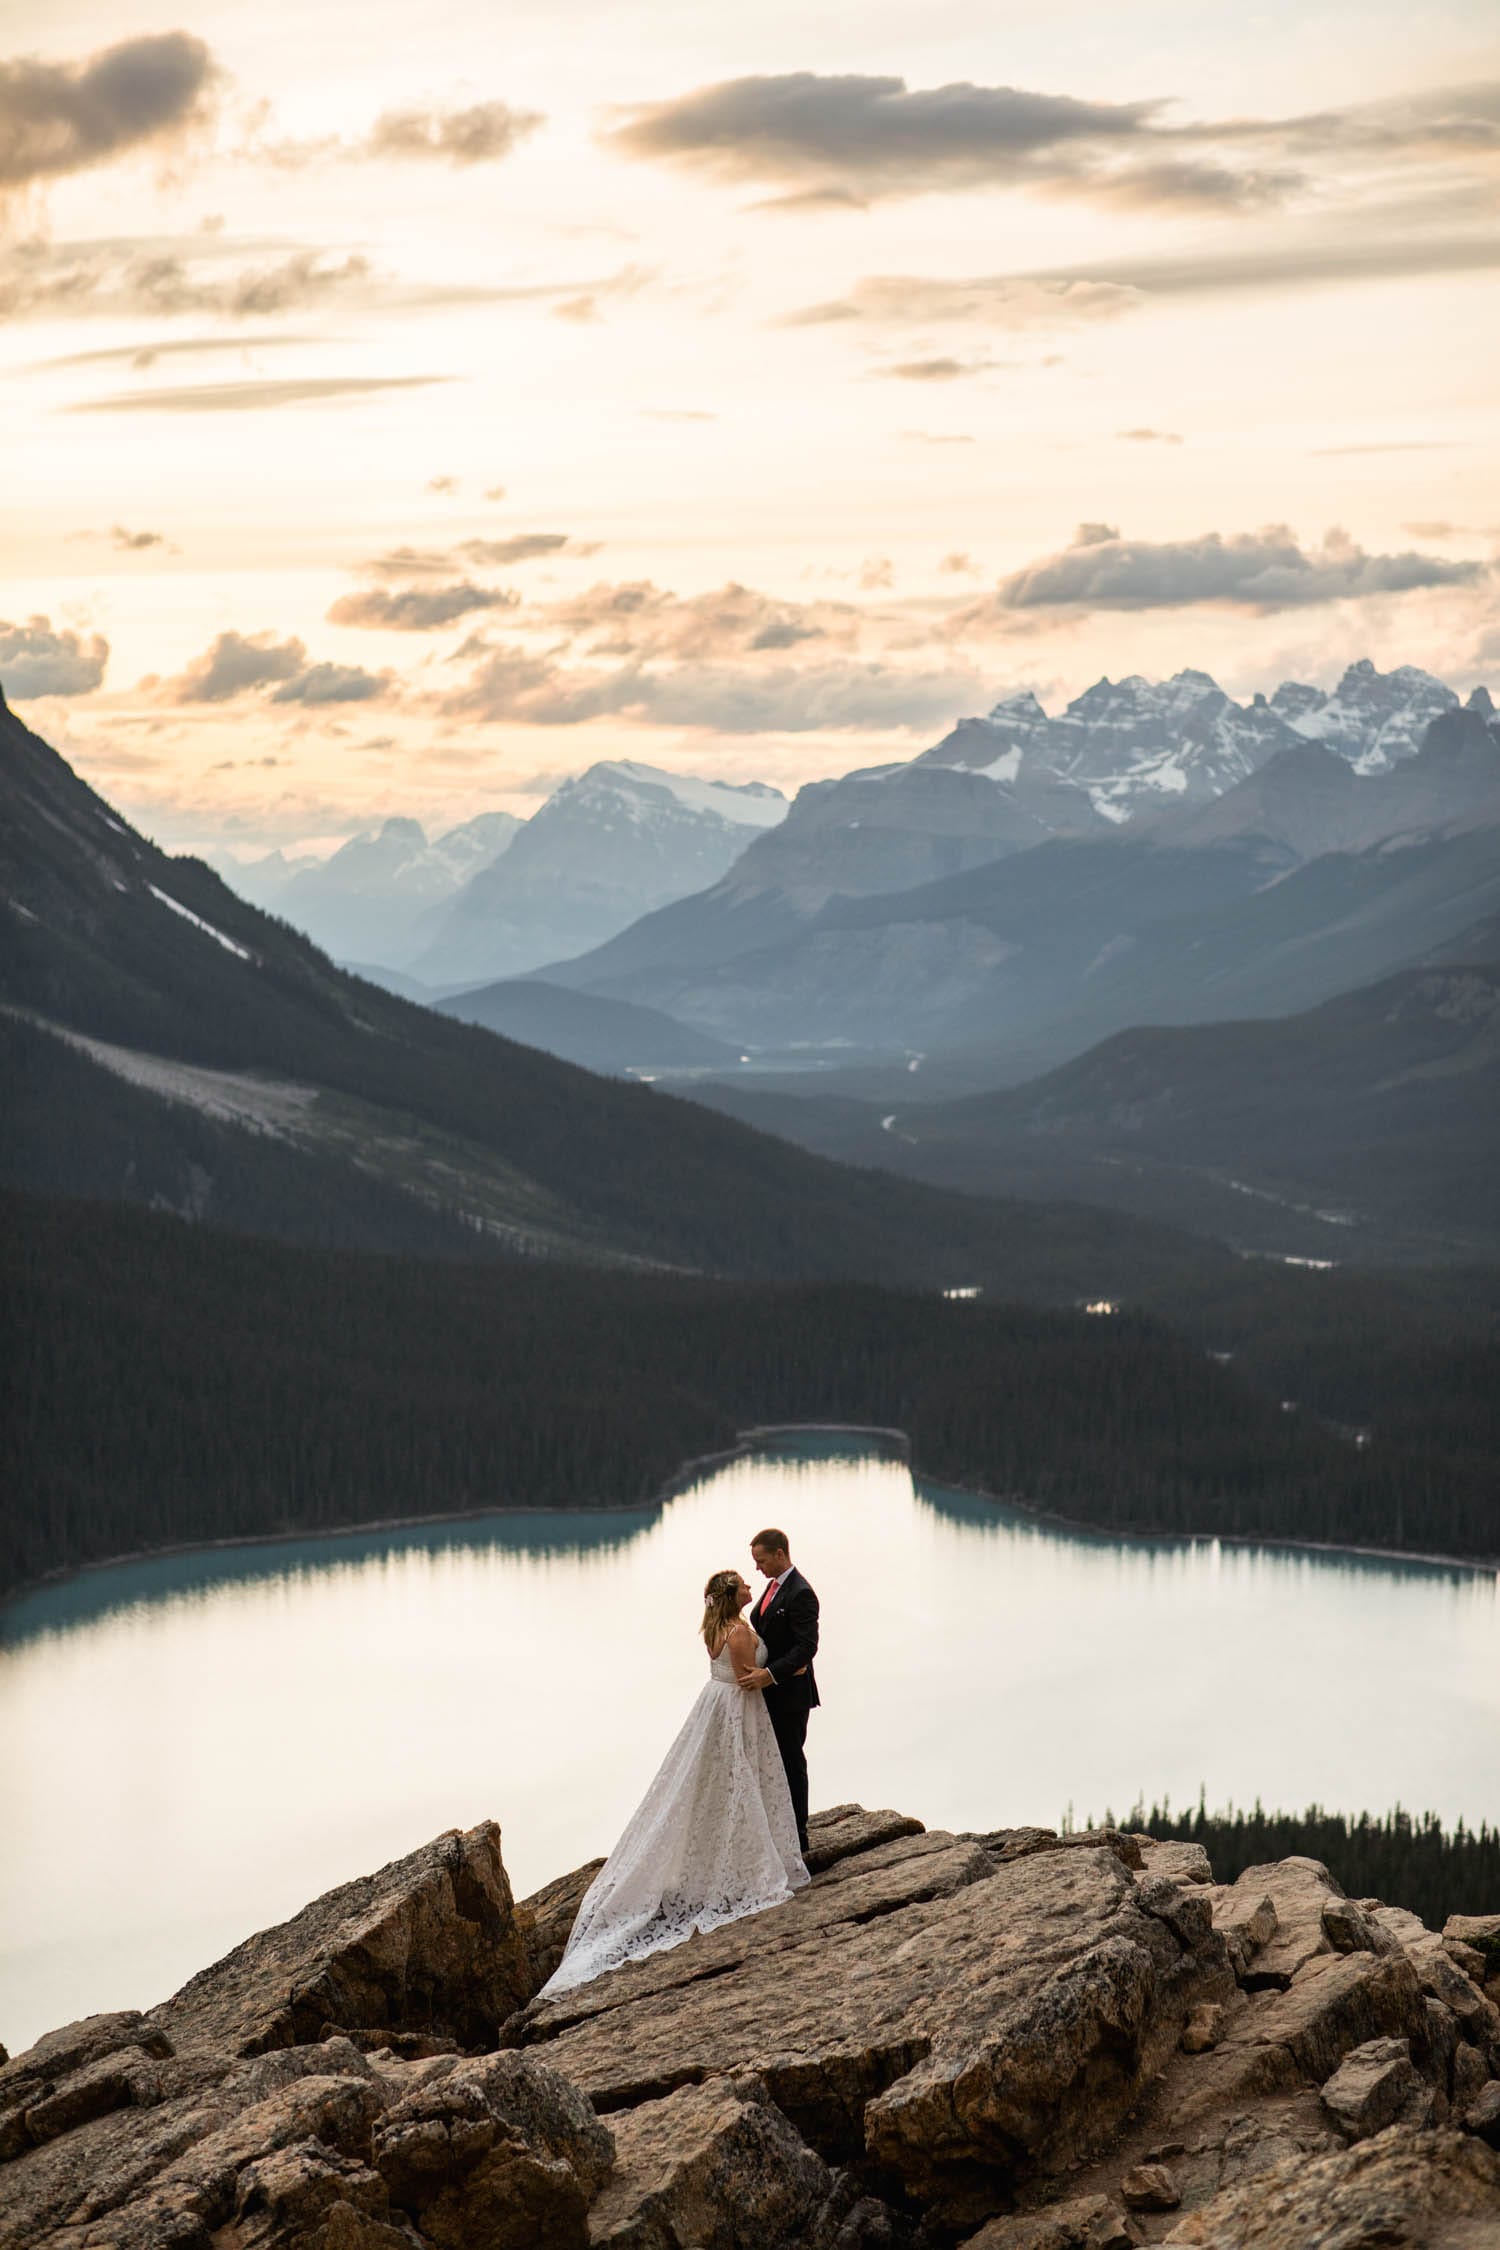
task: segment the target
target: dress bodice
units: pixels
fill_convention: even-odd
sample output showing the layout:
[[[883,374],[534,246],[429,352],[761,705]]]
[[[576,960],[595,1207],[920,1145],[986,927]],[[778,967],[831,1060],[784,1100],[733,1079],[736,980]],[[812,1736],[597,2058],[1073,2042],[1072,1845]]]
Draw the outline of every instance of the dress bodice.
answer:
[[[734,1683],[735,1675],[732,1658],[726,1643],[717,1656],[710,1659],[710,1674],[714,1679]],[[755,1663],[763,1666],[767,1652],[765,1643],[757,1637],[755,1652]]]

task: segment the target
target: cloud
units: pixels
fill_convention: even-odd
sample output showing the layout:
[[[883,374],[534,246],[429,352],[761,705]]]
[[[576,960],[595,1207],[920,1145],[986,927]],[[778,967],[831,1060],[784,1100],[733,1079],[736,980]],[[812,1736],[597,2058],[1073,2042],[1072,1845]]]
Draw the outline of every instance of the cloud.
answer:
[[[426,489],[436,494],[452,495],[459,490],[459,480],[451,475],[442,475],[429,478]]]
[[[979,575],[979,566],[972,555],[963,551],[954,551],[941,558],[938,567],[940,574],[972,576]]]
[[[269,700],[278,703],[326,704],[366,700],[389,691],[392,683],[388,675],[375,675],[358,668],[324,663],[308,664],[305,644],[295,636],[279,642],[272,633],[246,636],[230,631],[219,634],[209,648],[179,675],[161,682],[149,678],[143,685],[156,687],[173,704],[220,703],[269,686],[276,690]]]
[[[1148,426],[1142,426],[1116,431],[1117,438],[1123,441],[1145,443],[1157,443],[1175,446],[1183,444],[1183,439],[1180,434],[1156,429]]]
[[[328,621],[337,625],[420,632],[437,630],[462,617],[478,611],[515,606],[520,598],[514,591],[482,587],[467,581],[439,587],[409,587],[395,591],[380,586],[339,597],[326,613]]]
[[[720,417],[715,413],[706,410],[649,408],[638,410],[640,418],[679,423],[715,423]]]
[[[998,364],[986,356],[964,359],[946,355],[937,355],[929,357],[889,364],[876,370],[879,375],[908,381],[923,382],[946,382],[962,379],[989,371]]]
[[[976,441],[972,435],[964,433],[939,433],[913,429],[905,429],[898,433],[903,441],[933,446],[972,445]]]
[[[816,303],[783,315],[778,325],[794,327],[846,321],[893,328],[913,324],[980,323],[1004,332],[1091,324],[1141,309],[1157,298],[1245,294],[1492,271],[1500,267],[1500,233],[1491,225],[1482,231],[1401,237],[1379,230],[1366,239],[1327,233],[1311,237],[1302,229],[1280,244],[1250,252],[1211,250],[1189,256],[1093,262],[1090,266],[959,278],[912,275],[863,276],[841,297]]]
[[[321,705],[366,701],[388,693],[392,685],[391,676],[373,674],[361,668],[321,662],[307,667],[282,683],[268,699],[274,703],[297,703]]]
[[[899,77],[803,72],[727,80],[667,101],[638,105],[605,136],[605,146],[625,156],[683,165],[725,180],[783,183],[804,198],[868,199],[1013,181],[1050,152],[1139,138],[1163,104],[1152,101],[1116,104],[962,82],[915,92]]]
[[[1145,609],[1207,602],[1232,605],[1260,613],[1358,597],[1474,583],[1485,574],[1485,566],[1470,562],[1449,562],[1413,551],[1386,555],[1369,555],[1342,531],[1329,531],[1320,548],[1305,551],[1287,526],[1271,526],[1254,533],[1161,542],[1125,539],[1109,524],[1082,525],[1071,546],[1004,579],[993,594],[955,614],[949,629],[960,635],[1010,612],[1039,609]]]
[[[427,387],[453,380],[440,374],[394,378],[346,377],[251,380],[122,392],[76,403],[61,410],[68,413],[257,411],[316,402],[332,398]]]
[[[164,535],[158,532],[147,530],[132,532],[122,525],[117,524],[111,527],[110,536],[111,543],[118,552],[138,552],[166,544]]]
[[[182,339],[88,350],[32,362],[29,371],[44,371],[81,366],[127,363],[136,369],[145,369],[163,357],[234,354],[298,345],[322,345],[342,339],[310,334],[269,334],[262,332],[250,339],[223,336]]]
[[[497,540],[471,539],[449,548],[418,548],[404,544],[359,566],[365,574],[398,579],[451,574],[467,565],[479,567],[511,567],[524,562],[568,552],[582,556],[597,552],[597,543],[580,543],[563,533],[524,533]]]
[[[100,686],[109,654],[109,643],[97,634],[85,638],[73,630],[54,630],[49,616],[35,614],[22,625],[0,621],[0,683],[10,700],[22,700],[46,695],[73,696],[85,694]]]
[[[953,280],[933,277],[892,275],[862,277],[844,297],[816,304],[783,316],[781,325],[794,327],[847,321],[889,326],[980,320],[998,329],[1018,331],[1080,325],[1111,319],[1134,308],[1142,299],[1135,288],[1110,281],[1037,275],[1006,275]]]
[[[504,160],[545,121],[542,114],[493,100],[458,109],[412,107],[385,111],[365,134],[352,138],[335,135],[316,137],[271,137],[266,131],[270,105],[260,104],[238,152],[243,159],[293,171],[337,162],[437,162],[460,170]]]
[[[125,40],[79,61],[59,63],[30,58],[0,62],[0,191],[82,172],[139,149],[172,145],[208,120],[217,73],[209,49],[201,40],[179,31]]]
[[[1410,440],[1355,443],[1313,448],[1314,457],[1335,457],[1435,451],[1459,449],[1462,441],[1452,440]]]
[[[1129,212],[1234,214],[1276,207],[1311,185],[1306,173],[1285,169],[1254,169],[1242,171],[1217,163],[1167,158],[1115,168],[1082,167],[1075,171],[1059,170],[1048,184],[1049,192]]]
[[[250,262],[239,248],[210,235],[172,240],[84,240],[55,243],[32,237],[0,244],[0,314],[9,318],[95,316],[176,317],[195,313],[249,320],[300,308],[335,296],[365,300],[372,294],[370,261],[357,252],[335,262],[317,249],[279,250],[268,262]]]
[[[459,168],[502,160],[544,122],[541,113],[514,108],[501,101],[495,100],[454,111],[410,109],[387,112],[378,119],[361,151],[373,159],[442,161]]]
[[[776,650],[815,639],[842,646],[854,644],[861,615],[851,604],[828,601],[800,603],[768,595],[735,583],[701,594],[683,597],[647,581],[602,582],[578,594],[537,606],[535,616],[549,629],[587,648],[591,654],[647,660],[712,660]]]
[[[486,653],[466,684],[442,700],[444,715],[476,721],[514,721],[541,726],[578,724],[604,716],[732,734],[860,730],[927,727],[950,718],[954,710],[971,706],[984,689],[974,673],[953,669],[919,674],[881,661],[839,661],[816,666],[755,669],[740,664],[691,662],[660,671],[632,664],[613,670],[569,666],[508,646]]]
[[[560,553],[566,549],[585,554],[596,551],[592,544],[579,547],[568,535],[553,533],[526,533],[498,540],[476,539],[462,543],[458,551],[475,564],[494,567],[507,566]]]

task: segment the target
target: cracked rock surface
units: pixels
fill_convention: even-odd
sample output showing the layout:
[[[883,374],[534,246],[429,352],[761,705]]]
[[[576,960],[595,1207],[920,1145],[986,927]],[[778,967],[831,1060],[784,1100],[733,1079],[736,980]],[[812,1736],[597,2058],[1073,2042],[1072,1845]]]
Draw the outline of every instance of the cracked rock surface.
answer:
[[[1319,1862],[1292,1858],[1219,1885],[1200,1849],[1107,1831],[1062,1837],[1036,1827],[951,1836],[896,1813],[842,1805],[813,1819],[810,1885],[788,1902],[546,2001],[538,1999],[597,1861],[514,1902],[493,1824],[444,1836],[248,1940],[156,2009],[86,2018],[0,2065],[0,2250],[957,2250],[1115,2250],[1164,2241],[1204,2250],[1478,2250],[1500,2234],[1500,2020],[1493,1996],[1500,1916],[1456,1918],[1441,1934],[1378,1900],[1348,1900]]]

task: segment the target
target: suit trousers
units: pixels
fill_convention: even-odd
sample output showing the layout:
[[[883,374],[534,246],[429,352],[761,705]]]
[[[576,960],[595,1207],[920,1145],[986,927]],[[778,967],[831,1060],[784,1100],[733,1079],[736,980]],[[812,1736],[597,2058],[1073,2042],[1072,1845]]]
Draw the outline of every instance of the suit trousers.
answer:
[[[809,1785],[804,1745],[810,1713],[809,1703],[800,1696],[789,1696],[783,1689],[766,1692],[765,1701],[787,1778],[796,1821],[800,1847],[805,1854],[808,1844]]]

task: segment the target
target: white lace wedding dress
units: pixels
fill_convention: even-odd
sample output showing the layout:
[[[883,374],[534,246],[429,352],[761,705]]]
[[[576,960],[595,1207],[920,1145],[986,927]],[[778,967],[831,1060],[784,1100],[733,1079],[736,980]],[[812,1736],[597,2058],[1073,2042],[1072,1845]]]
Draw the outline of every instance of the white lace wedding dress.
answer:
[[[727,1648],[710,1661],[710,1675],[649,1788],[581,1904],[562,1962],[542,1990],[549,1995],[570,1989],[624,1963],[678,1944],[690,1936],[779,1903],[810,1880],[799,1851],[794,1813],[783,1766],[761,1692],[739,1689]],[[764,1664],[765,1646],[757,1644],[756,1664]]]

